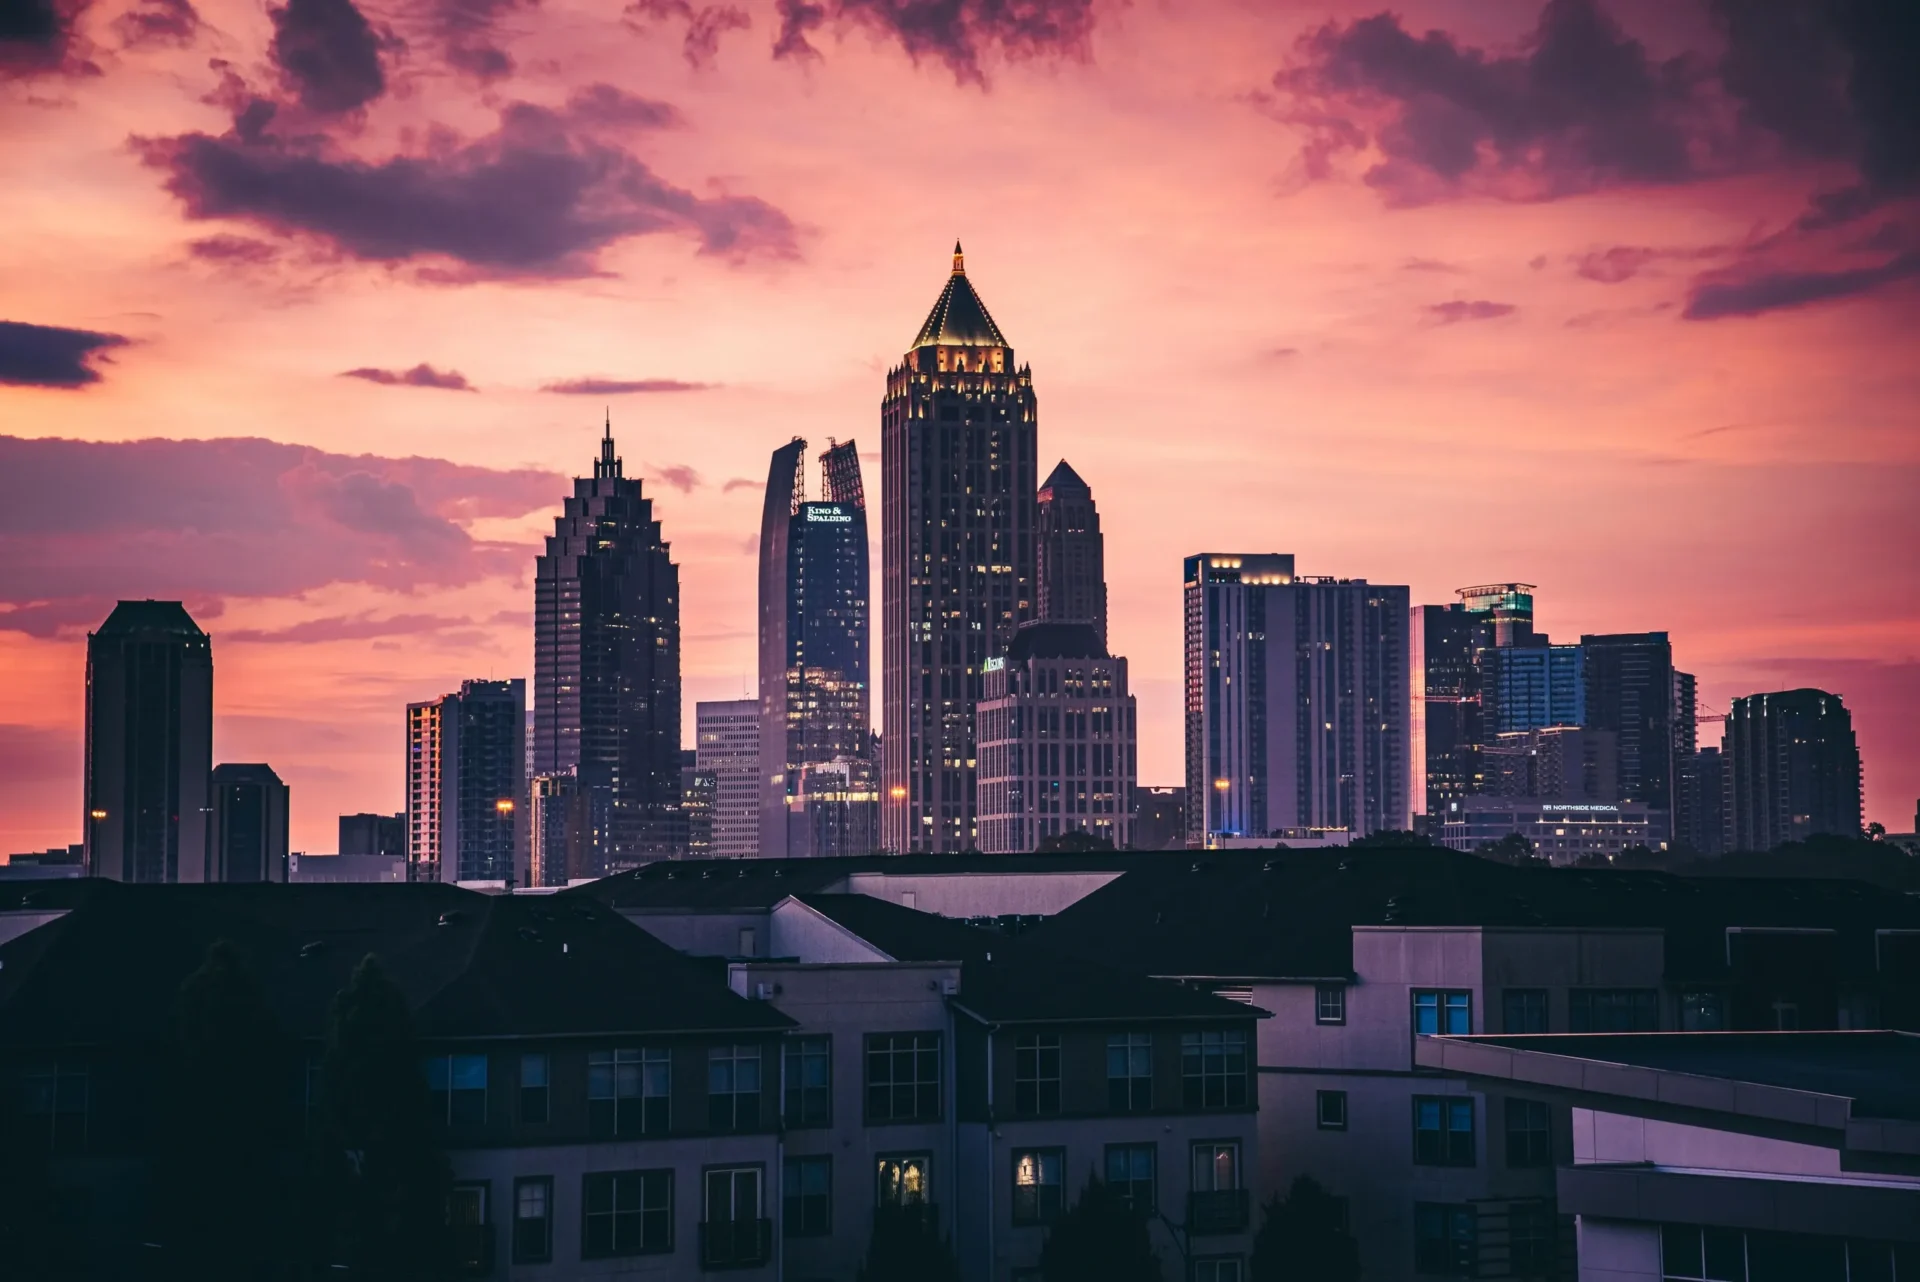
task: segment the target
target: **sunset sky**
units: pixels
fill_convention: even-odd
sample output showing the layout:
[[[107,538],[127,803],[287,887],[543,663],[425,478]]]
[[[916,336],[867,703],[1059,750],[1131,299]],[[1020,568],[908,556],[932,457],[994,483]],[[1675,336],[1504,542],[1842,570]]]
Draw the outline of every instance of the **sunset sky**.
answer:
[[[0,853],[78,841],[85,637],[120,597],[181,598],[214,639],[217,761],[269,761],[292,787],[294,849],[333,851],[337,814],[402,807],[403,703],[530,669],[533,553],[573,475],[590,465],[607,405],[626,465],[644,477],[681,568],[686,703],[738,696],[753,674],[753,548],[768,453],[793,436],[858,441],[875,496],[882,385],[944,283],[951,243],[1037,386],[1043,473],[1064,456],[1093,487],[1105,530],[1113,649],[1128,656],[1141,708],[1141,783],[1179,781],[1180,557],[1201,550],[1294,552],[1301,572],[1410,584],[1418,603],[1488,580],[1536,583],[1540,626],[1555,637],[1664,628],[1713,711],[1739,694],[1814,684],[1845,696],[1865,755],[1867,818],[1911,831],[1920,759],[1920,58],[1912,6],[1687,0],[1412,0],[1396,7],[1244,0],[417,0],[0,0],[0,817]]]

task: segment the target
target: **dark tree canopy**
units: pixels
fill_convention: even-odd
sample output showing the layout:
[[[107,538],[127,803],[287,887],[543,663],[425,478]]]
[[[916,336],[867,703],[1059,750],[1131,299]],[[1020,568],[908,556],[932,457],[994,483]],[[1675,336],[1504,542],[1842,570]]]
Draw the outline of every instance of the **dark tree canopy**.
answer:
[[[1044,1282],[1162,1282],[1160,1261],[1151,1244],[1146,1220],[1097,1176],[1091,1176],[1076,1203],[1053,1221],[1042,1249],[1040,1264]]]
[[[1357,1242],[1347,1230],[1341,1202],[1310,1176],[1302,1175],[1294,1180],[1286,1197],[1267,1201],[1250,1259],[1249,1282],[1353,1282],[1360,1277]]]
[[[960,1272],[951,1244],[937,1234],[931,1217],[918,1207],[884,1207],[877,1208],[867,1255],[858,1272],[858,1282],[959,1282]]]

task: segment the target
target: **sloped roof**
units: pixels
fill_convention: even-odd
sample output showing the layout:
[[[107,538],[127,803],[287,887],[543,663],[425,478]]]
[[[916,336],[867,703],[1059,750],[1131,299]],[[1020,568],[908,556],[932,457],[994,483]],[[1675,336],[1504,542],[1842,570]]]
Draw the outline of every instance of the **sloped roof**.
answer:
[[[983,1020],[1006,1023],[1177,1019],[1228,1020],[1254,1018],[1267,1013],[1176,983],[1151,978],[1136,970],[1067,955],[1030,941],[1027,937],[1003,935],[861,894],[804,894],[795,898],[898,961],[956,961],[962,964],[961,991],[956,1004]]]
[[[121,600],[94,634],[100,636],[119,636],[145,632],[171,634],[197,638],[205,635],[185,610],[181,601]]]
[[[953,270],[943,290],[910,348],[934,345],[961,346],[1009,346],[967,278],[960,246],[956,241]]]
[[[1056,490],[1090,492],[1090,488],[1066,460],[1062,459],[1040,487],[1041,492]]]
[[[214,941],[229,940],[242,952],[289,1036],[315,1040],[324,1034],[327,1007],[364,955],[375,954],[410,1002],[419,1036],[428,1039],[642,1033],[777,1030],[792,1023],[769,1006],[740,998],[712,973],[591,899],[486,895],[437,884],[137,885],[95,882],[82,894],[51,895],[74,905],[62,918],[0,946],[0,1040],[23,1045],[127,1042],[165,1035],[180,982],[200,966]]]
[[[1066,621],[1044,621],[1025,624],[1018,629],[1008,648],[1006,659],[1015,663],[1034,658],[1107,658],[1108,653],[1095,628],[1090,623]]]

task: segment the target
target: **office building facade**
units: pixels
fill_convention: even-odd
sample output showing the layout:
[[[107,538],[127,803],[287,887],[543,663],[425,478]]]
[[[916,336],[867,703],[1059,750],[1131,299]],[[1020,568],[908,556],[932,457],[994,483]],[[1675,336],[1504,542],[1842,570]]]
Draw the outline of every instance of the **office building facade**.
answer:
[[[409,878],[420,881],[525,883],[523,854],[525,681],[464,681],[459,692],[408,705],[406,777]]]
[[[1263,837],[1283,828],[1347,829],[1356,835],[1407,828],[1410,822],[1409,589],[1354,580],[1295,577],[1292,556],[1279,554],[1201,554],[1185,559],[1186,735],[1189,846],[1203,846],[1224,838]]]
[[[1675,733],[1674,678],[1670,640],[1665,632],[1582,636],[1585,714],[1580,724],[1616,735],[1620,800],[1639,802],[1663,810],[1671,810]]]
[[[337,853],[341,855],[374,856],[393,858],[405,858],[407,846],[407,817],[404,811],[393,815],[370,813],[340,815],[338,822]]]
[[[638,478],[626,478],[608,426],[591,478],[577,478],[536,565],[532,774],[574,774],[587,797],[592,871],[597,875],[680,853],[686,838],[678,804],[681,707],[678,569]]]
[[[224,763],[213,768],[210,778],[210,803],[205,867],[207,880],[221,882],[286,882],[289,864],[289,789],[267,763]]]
[[[527,884],[536,887],[560,887],[591,876],[591,826],[586,794],[573,774],[531,776],[527,783],[528,805],[527,826],[528,857]]]
[[[1586,724],[1586,706],[1581,646],[1544,644],[1484,647],[1478,654],[1481,716],[1484,736],[1536,730],[1551,726]]]
[[[1064,459],[1052,471],[1037,493],[1037,619],[1052,622],[1083,622],[1092,626],[1101,645],[1107,645],[1107,593],[1104,575],[1104,542],[1091,489]]]
[[[1126,659],[1110,656],[1091,623],[1038,622],[1022,627],[1005,657],[988,660],[979,712],[979,845],[983,853],[1018,853],[1036,850],[1043,840],[1082,832],[1124,850],[1131,844],[1131,804],[1137,772],[1135,700],[1128,690]]]
[[[786,856],[798,858],[872,854],[880,849],[878,766],[865,756],[804,763],[795,769],[787,800]]]
[[[1738,850],[1767,850],[1782,843],[1827,834],[1853,837],[1862,827],[1861,762],[1850,714],[1839,696],[1812,688],[1737,697],[1728,714],[1725,737],[1730,848]]]
[[[1449,801],[1479,792],[1481,732],[1478,655],[1492,640],[1486,615],[1468,609],[1463,602],[1413,607],[1410,629],[1412,800],[1422,815],[1443,814]]]
[[[761,791],[758,854],[777,858],[786,852],[789,811],[802,765],[865,756],[870,733],[869,679],[870,647],[868,534],[857,451],[854,442],[834,443],[822,453],[823,499],[809,502],[805,484],[805,441],[797,438],[772,456],[760,536],[759,599],[759,663]]]
[[[1498,734],[1484,748],[1485,793],[1492,796],[1533,798],[1560,801],[1612,801],[1618,798],[1617,749],[1613,732],[1590,730],[1574,725]]]
[[[91,875],[129,882],[196,882],[204,880],[209,777],[212,766],[213,669],[209,639],[177,601],[120,601],[100,628],[88,636],[83,814],[87,869]]]
[[[977,843],[975,714],[986,660],[1004,654],[1020,624],[1033,618],[1036,600],[1037,403],[1029,367],[1017,365],[1012,348],[972,288],[957,244],[950,278],[908,351],[888,375],[882,414],[884,735],[883,740],[883,839],[889,851],[965,851]]]
[[[713,778],[713,797],[709,819],[710,857],[736,859],[757,857],[761,839],[762,770],[760,704],[755,698],[723,701],[701,701],[696,704],[696,771]]]

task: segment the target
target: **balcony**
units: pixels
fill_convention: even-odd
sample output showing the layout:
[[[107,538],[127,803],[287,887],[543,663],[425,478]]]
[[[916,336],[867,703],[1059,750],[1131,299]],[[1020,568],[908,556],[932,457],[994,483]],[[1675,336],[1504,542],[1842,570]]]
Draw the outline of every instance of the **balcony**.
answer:
[[[1189,1193],[1187,1208],[1187,1229],[1192,1236],[1222,1235],[1243,1232],[1248,1228],[1250,1217],[1250,1192],[1243,1188]]]
[[[763,1266],[770,1261],[772,1252],[772,1223],[770,1219],[743,1219],[741,1220],[705,1222],[700,1225],[701,1267],[707,1270],[741,1269]]]

